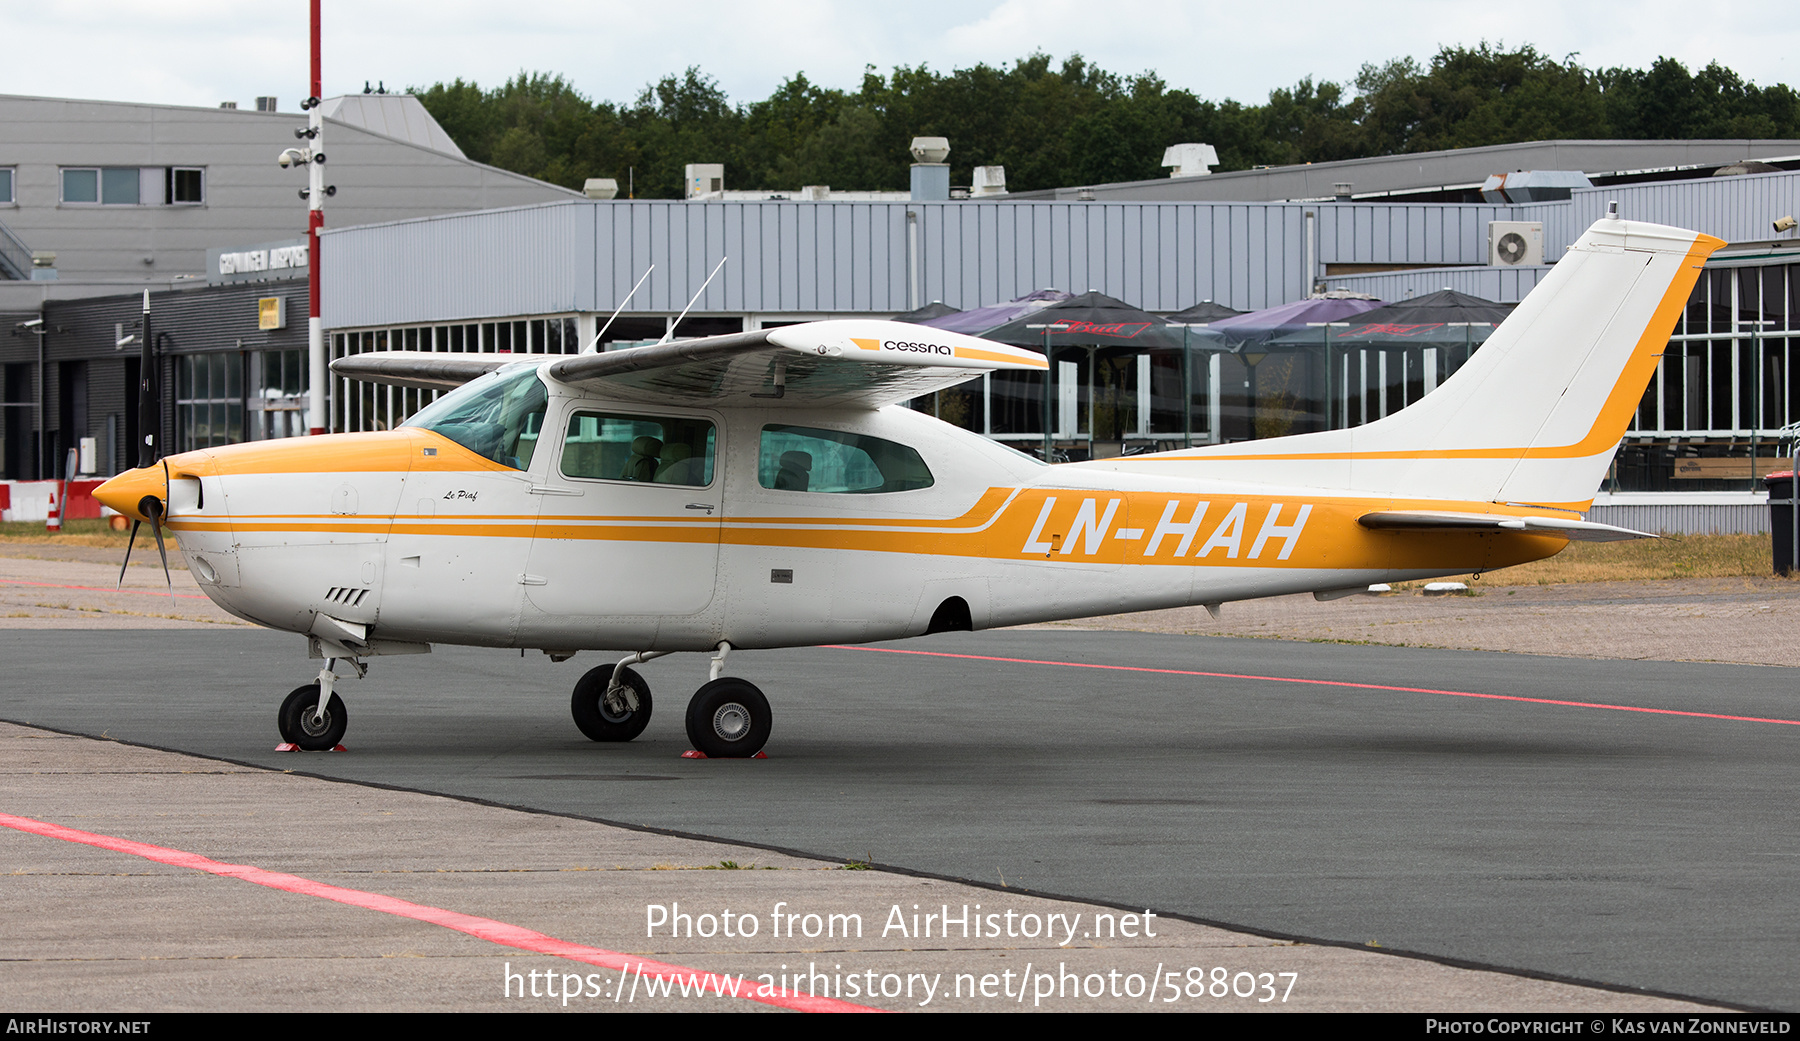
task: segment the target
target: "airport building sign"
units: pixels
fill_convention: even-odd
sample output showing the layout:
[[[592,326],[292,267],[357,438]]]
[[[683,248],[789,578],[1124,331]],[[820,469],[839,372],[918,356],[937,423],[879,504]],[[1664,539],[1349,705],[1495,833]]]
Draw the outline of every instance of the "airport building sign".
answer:
[[[225,283],[303,278],[308,275],[308,248],[305,239],[298,238],[240,248],[221,248],[208,250],[207,280],[212,283]]]

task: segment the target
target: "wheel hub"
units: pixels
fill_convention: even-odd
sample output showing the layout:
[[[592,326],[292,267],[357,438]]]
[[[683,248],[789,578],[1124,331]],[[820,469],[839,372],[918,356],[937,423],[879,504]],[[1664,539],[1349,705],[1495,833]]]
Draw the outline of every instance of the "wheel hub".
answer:
[[[309,737],[317,737],[330,730],[331,720],[329,712],[322,714],[314,708],[302,713],[299,723],[302,729]]]
[[[713,719],[713,731],[722,739],[728,741],[737,741],[744,737],[751,728],[751,713],[742,705],[734,702],[721,706],[715,713]]]

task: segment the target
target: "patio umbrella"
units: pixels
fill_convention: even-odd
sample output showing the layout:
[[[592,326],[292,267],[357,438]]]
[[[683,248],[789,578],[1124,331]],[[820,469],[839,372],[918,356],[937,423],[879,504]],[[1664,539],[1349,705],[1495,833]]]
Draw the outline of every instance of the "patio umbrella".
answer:
[[[1193,345],[1241,353],[1260,349],[1265,350],[1275,341],[1290,334],[1311,335],[1308,345],[1319,346],[1323,335],[1314,327],[1318,324],[1348,320],[1381,306],[1381,302],[1352,299],[1309,299],[1217,320],[1204,328],[1190,330]]]
[[[1043,307],[979,334],[984,337],[1019,346],[1042,349],[1048,344],[1051,348],[1076,347],[1118,348],[1134,354],[1156,349],[1176,350],[1184,347],[1186,330],[1178,324],[1101,293],[1090,291]]]
[[[1054,289],[1041,289],[1007,302],[928,319],[918,323],[936,328],[973,335],[979,335],[1024,315],[1070,298],[1070,294]]]
[[[915,324],[925,324],[930,320],[963,313],[956,308],[947,305],[940,301],[934,301],[929,304],[911,311],[895,316],[891,321]]]
[[[1184,310],[1168,315],[1168,320],[1185,324],[1208,324],[1222,319],[1239,315],[1245,313],[1208,300],[1198,303]]]
[[[1431,294],[1389,304],[1349,318],[1347,327],[1332,329],[1329,340],[1333,345],[1387,348],[1481,344],[1516,305],[1494,302],[1447,289]],[[1273,341],[1276,346],[1318,346],[1322,340],[1320,329],[1310,328],[1285,335]]]

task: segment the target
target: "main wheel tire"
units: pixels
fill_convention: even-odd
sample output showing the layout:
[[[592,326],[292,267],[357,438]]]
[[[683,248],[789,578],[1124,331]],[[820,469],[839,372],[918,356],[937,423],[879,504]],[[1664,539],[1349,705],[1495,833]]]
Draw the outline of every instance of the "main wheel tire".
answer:
[[[347,728],[347,712],[341,699],[334,693],[329,699],[324,717],[320,717],[317,711],[320,689],[319,684],[309,684],[296,689],[287,696],[278,712],[278,728],[284,740],[308,751],[329,751],[340,743]]]
[[[711,681],[700,688],[690,701],[686,716],[686,731],[694,747],[710,758],[743,758],[753,756],[763,748],[771,732],[772,718],[768,701],[757,687],[745,680],[727,677]]]
[[[649,723],[652,711],[651,692],[646,682],[632,670],[624,669],[622,682],[635,692],[639,708],[619,713],[609,710],[605,704],[605,695],[611,681],[615,666],[605,665],[590,670],[576,683],[571,700],[571,712],[576,724],[583,734],[594,741],[621,742],[632,740],[643,732]]]

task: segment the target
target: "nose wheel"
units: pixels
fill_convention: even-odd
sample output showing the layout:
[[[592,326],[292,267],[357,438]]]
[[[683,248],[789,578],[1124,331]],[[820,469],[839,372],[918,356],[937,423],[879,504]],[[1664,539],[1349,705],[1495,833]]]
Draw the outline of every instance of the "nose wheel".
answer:
[[[323,712],[320,711],[320,684],[309,684],[293,690],[284,700],[278,713],[278,728],[283,740],[305,751],[329,751],[339,745],[347,729],[347,713],[343,701],[334,693],[330,695]]]
[[[700,688],[690,701],[686,715],[686,730],[692,746],[710,758],[751,758],[764,747],[771,731],[772,717],[767,699],[757,687],[745,680],[726,677],[712,680]]]

